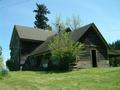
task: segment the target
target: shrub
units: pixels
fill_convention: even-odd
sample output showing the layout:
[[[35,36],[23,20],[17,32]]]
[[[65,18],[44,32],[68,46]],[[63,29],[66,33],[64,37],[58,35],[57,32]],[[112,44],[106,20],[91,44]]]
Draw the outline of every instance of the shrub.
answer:
[[[53,57],[57,58],[55,59],[59,61],[60,68],[63,69],[69,69],[70,64],[75,63],[76,61],[76,57],[81,55],[81,53],[84,47],[84,44],[80,43],[81,42],[76,42],[72,40],[69,32],[62,32],[60,33],[56,36],[53,38],[53,41],[52,39],[50,45],[49,43],[49,48],[51,52],[52,56]]]
[[[8,70],[4,68],[3,59],[1,55],[0,56],[0,78],[2,78],[8,75]]]
[[[7,60],[6,63],[7,68],[11,71],[15,70],[14,69],[14,64],[12,60]]]
[[[8,69],[3,69],[5,68],[1,69],[0,74],[1,79],[2,78],[8,75]]]
[[[3,60],[2,56],[0,54],[0,69],[2,69],[4,67]]]
[[[110,58],[110,66],[116,67],[120,66],[120,58],[116,58],[112,60]]]

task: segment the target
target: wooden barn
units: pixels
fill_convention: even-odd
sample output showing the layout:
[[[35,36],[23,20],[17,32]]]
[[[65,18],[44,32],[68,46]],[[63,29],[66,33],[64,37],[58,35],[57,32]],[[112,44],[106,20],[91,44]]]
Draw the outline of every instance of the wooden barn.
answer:
[[[51,62],[50,59],[50,54],[51,56],[48,46],[50,40],[57,34],[51,31],[39,29],[22,26],[15,25],[14,27],[12,36],[10,44],[11,56],[11,60],[15,61],[14,62],[15,67],[19,70],[21,66],[25,70],[39,70],[42,68],[49,68],[50,63],[56,64],[58,62]],[[77,41],[84,43],[85,45],[85,53],[81,58],[77,58],[76,67],[79,68],[98,67],[107,67],[109,66],[108,53],[109,46],[93,22],[90,24],[86,25],[77,29],[78,30],[71,31],[69,28],[64,31],[68,32],[68,30],[71,34],[71,37],[74,41],[79,42]]]

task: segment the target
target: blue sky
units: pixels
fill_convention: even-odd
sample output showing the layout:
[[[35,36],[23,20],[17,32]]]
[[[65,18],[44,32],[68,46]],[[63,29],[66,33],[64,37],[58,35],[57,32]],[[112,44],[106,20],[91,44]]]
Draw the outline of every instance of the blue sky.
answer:
[[[9,58],[10,58],[9,52],[10,53],[9,49],[9,45],[12,33],[13,27],[15,24],[33,27],[34,25],[34,23],[33,23],[35,19],[34,20],[35,15],[33,12],[33,11],[36,7],[36,2],[39,3],[44,3],[48,8],[51,12],[50,16],[49,14],[48,16],[50,21],[49,22],[50,24],[54,22],[56,16],[60,15],[63,19],[64,21],[64,19],[73,15],[78,15],[80,16],[82,25],[88,24],[92,22],[94,22],[104,37],[108,43],[110,43],[116,40],[120,39],[120,0],[0,0],[0,45],[2,46],[3,50],[3,56],[5,60]]]

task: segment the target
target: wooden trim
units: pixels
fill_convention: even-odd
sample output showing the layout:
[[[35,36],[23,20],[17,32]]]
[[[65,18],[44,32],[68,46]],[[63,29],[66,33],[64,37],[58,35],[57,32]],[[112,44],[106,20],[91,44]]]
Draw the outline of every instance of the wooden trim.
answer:
[[[92,24],[93,29],[94,29],[101,39],[107,48],[111,48],[110,47],[106,41],[103,36],[98,29],[95,24]]]

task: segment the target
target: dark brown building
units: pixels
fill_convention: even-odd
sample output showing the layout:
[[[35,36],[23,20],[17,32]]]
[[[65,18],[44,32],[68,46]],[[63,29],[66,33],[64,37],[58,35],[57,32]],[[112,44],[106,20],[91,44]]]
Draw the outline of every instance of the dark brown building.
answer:
[[[27,59],[27,58],[31,52],[44,42],[45,42],[48,37],[53,35],[56,33],[46,30],[45,30],[33,28],[28,27],[24,26],[15,25],[13,29],[12,37],[10,43],[10,49],[11,51],[10,56],[11,54],[11,59],[14,63],[15,68],[18,69],[19,69],[21,65],[25,65],[24,64]]]
[[[35,69],[46,68],[50,62],[49,61],[49,57],[50,53],[49,52],[48,45],[51,39],[54,37],[55,33],[50,31],[40,29],[30,28],[22,26],[15,25],[14,28],[10,45],[11,53],[11,60],[13,60],[16,67],[17,68],[19,69],[21,65],[23,68],[28,70]],[[70,32],[71,34],[72,39],[77,42],[78,41],[84,43],[86,48],[85,49],[85,53],[81,58],[77,58],[76,67],[80,68],[97,67],[107,67],[109,66],[108,53],[108,49],[109,47],[107,43],[97,28],[94,23],[92,23],[87,25],[86,25],[76,30]],[[66,29],[66,31],[70,31],[70,29]]]

